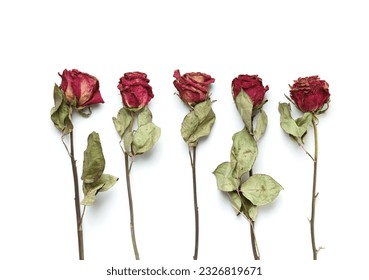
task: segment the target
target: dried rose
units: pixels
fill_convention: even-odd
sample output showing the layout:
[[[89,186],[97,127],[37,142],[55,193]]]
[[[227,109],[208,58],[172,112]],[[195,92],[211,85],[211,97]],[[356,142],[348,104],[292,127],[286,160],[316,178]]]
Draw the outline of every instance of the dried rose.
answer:
[[[257,76],[259,75],[240,75],[232,80],[232,90],[234,99],[237,99],[236,98],[241,91],[242,90],[247,93],[251,100],[252,100],[254,108],[262,104],[264,99],[265,94],[269,89],[268,85],[264,87],[262,83],[262,79]]]
[[[204,101],[208,99],[209,93],[209,85],[215,81],[210,75],[198,72],[185,73],[182,77],[178,69],[174,73],[173,77],[176,78],[173,83],[179,93],[180,98],[186,103],[192,106]]]
[[[290,96],[298,108],[303,112],[318,112],[325,104],[329,102],[330,96],[328,83],[324,80],[320,80],[319,76],[308,76],[310,77],[300,78],[294,82],[294,83],[290,88]]]
[[[125,73],[123,77],[121,77],[119,81],[118,88],[122,97],[123,104],[128,108],[137,109],[142,108],[147,105],[154,96],[152,91],[152,87],[149,84],[150,81],[145,73],[137,72],[128,72],[130,73]]]
[[[99,81],[93,76],[86,73],[81,72],[75,69],[71,70],[67,70],[65,69],[62,74],[58,73],[62,80],[60,87],[63,91],[69,103],[73,104],[73,101],[76,100],[76,107],[81,108],[88,106],[99,103],[104,103],[99,90]]]

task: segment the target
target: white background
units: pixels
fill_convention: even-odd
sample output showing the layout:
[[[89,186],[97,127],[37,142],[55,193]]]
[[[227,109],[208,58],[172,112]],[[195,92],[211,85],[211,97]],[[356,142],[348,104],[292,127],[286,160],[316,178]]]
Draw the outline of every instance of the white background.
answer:
[[[307,279],[320,277],[351,276],[356,279],[362,279],[369,274],[363,265],[369,251],[367,162],[368,156],[366,109],[368,101],[367,88],[369,57],[367,35],[368,18],[365,1],[163,1],[35,1],[2,1],[0,5],[0,58],[1,122],[0,155],[1,160],[0,249],[2,279],[19,279],[23,277],[57,279],[74,276],[95,279],[108,279],[106,271],[110,266],[140,268],[150,267],[187,268],[198,271],[199,266],[262,266],[263,279]],[[264,108],[269,118],[269,126],[259,145],[259,154],[253,172],[270,174],[285,188],[271,205],[260,209],[255,226],[262,259],[259,263],[253,261],[248,224],[244,218],[236,216],[227,198],[218,190],[212,172],[218,164],[229,159],[232,135],[243,127],[233,102],[230,89],[231,80],[239,74],[258,74],[270,88],[267,97],[269,101]],[[105,104],[94,107],[92,116],[86,120],[74,113],[76,158],[80,175],[87,135],[94,130],[100,134],[106,160],[105,172],[122,178],[109,192],[99,194],[96,205],[87,209],[84,222],[85,262],[78,262],[72,175],[69,158],[49,115],[53,102],[53,85],[61,83],[58,74],[65,69],[75,68],[98,77]],[[119,139],[111,120],[122,106],[117,84],[120,77],[129,70],[147,72],[156,97],[149,103],[155,122],[162,130],[161,138],[153,150],[137,159],[133,167],[132,179],[137,241],[142,261],[135,262],[130,237],[128,204],[124,174],[124,159],[118,144]],[[286,101],[285,96],[295,78],[317,74],[330,84],[331,106],[325,115],[321,116],[318,128],[320,149],[316,230],[317,244],[324,247],[317,262],[312,261],[309,228],[312,162],[279,128],[278,102]],[[192,261],[194,236],[191,172],[187,148],[180,134],[180,125],[188,110],[174,93],[172,72],[179,68],[182,73],[196,71],[208,73],[216,80],[211,90],[216,101],[213,106],[217,119],[210,136],[198,144],[198,193],[200,217],[200,245],[198,262]],[[307,148],[312,150],[312,130],[307,138]]]

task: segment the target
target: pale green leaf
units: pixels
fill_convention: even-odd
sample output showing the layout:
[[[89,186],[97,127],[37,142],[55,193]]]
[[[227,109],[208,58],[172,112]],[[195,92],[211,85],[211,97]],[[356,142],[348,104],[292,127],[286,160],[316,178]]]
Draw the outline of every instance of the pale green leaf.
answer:
[[[231,151],[231,162],[235,167],[234,173],[234,177],[239,178],[245,173],[249,171],[252,167],[256,159],[258,152],[257,144],[254,138],[248,133],[246,129],[243,129],[232,136],[233,143]]]
[[[307,131],[310,125],[312,125],[313,120],[313,116],[312,113],[308,112],[307,112],[303,114],[303,116],[297,119],[296,120],[296,124],[299,128],[300,132],[300,134],[302,134],[300,138],[302,143],[304,137],[307,133]]]
[[[138,125],[139,127],[149,123],[152,122],[152,114],[147,105],[146,107],[145,105],[138,115]]]
[[[181,134],[183,138],[188,144],[192,146],[196,146],[199,139],[209,135],[212,127],[215,121],[215,115],[211,107],[211,100],[207,100],[196,105],[192,111],[186,115],[182,123],[181,130]]]
[[[266,114],[263,110],[260,110],[256,122],[256,127],[254,133],[254,138],[256,141],[260,140],[260,139],[265,132],[267,127],[268,122],[268,118]]]
[[[233,208],[236,210],[238,216],[238,213],[239,215],[241,210],[242,204],[241,198],[240,195],[236,192],[238,191],[232,191],[227,193]]]
[[[98,181],[94,184],[98,185],[96,184],[102,185],[100,189],[97,191],[102,192],[103,192],[108,190],[115,185],[119,178],[109,174],[102,174]]]
[[[116,130],[120,136],[122,138],[126,130],[129,126],[132,120],[131,112],[127,109],[124,107],[122,107],[119,111],[116,118],[114,116],[113,118],[113,122],[115,126]]]
[[[88,137],[88,144],[86,149],[84,152],[83,168],[82,179],[85,184],[90,184],[96,182],[100,177],[103,173],[105,166],[105,161],[104,156],[102,150],[99,134],[93,131]]]
[[[268,175],[262,174],[255,174],[247,179],[241,186],[241,190],[242,194],[256,206],[260,206],[265,205],[271,202],[278,196],[279,192],[283,189],[281,185],[274,180],[273,178]]]
[[[187,141],[191,146],[196,146],[198,141],[200,138],[208,136],[210,134],[211,130],[216,118],[214,113],[212,109],[211,109],[205,119],[202,120],[199,124],[197,128]]]
[[[161,132],[160,128],[151,122],[144,125],[140,126],[134,134],[133,136],[132,145],[132,153],[135,154],[142,154],[150,150],[155,144],[158,140],[160,136]]]
[[[242,197],[240,198],[242,202],[242,207],[241,209],[244,215],[250,220],[255,221],[257,213],[257,206],[255,206],[252,202],[242,195]]]
[[[214,171],[213,173],[216,177],[218,189],[222,191],[230,192],[235,190],[239,187],[240,183],[240,179],[239,178],[235,178],[232,176],[234,168],[231,164],[230,162],[224,162],[218,166]]]
[[[82,205],[89,206],[94,204],[96,200],[96,195],[99,188],[101,188],[101,186],[97,186],[93,187],[91,185],[93,184],[83,184],[83,188],[84,196],[83,200],[81,202]]]
[[[68,103],[66,99],[62,90],[55,84],[54,87],[54,106],[51,110],[50,115],[51,115],[51,119],[53,122],[56,128],[57,128],[65,135],[69,134],[73,129],[72,118],[72,108]]]
[[[99,192],[103,192],[108,190],[112,187],[114,186],[118,179],[117,177],[107,174],[102,174],[100,178],[95,182],[90,184],[84,184],[83,189],[85,196],[81,203],[83,205],[89,206],[90,205],[94,204],[95,200],[96,200],[96,196]]]
[[[254,221],[256,220],[257,212],[257,206],[253,205],[251,205],[248,211],[249,218]]]
[[[123,143],[124,151],[129,154],[131,154],[131,146],[133,139],[133,132],[131,131],[127,132],[129,133],[124,134],[123,139]]]
[[[188,141],[188,140],[191,136],[196,130],[200,122],[199,118],[196,115],[193,109],[192,111],[187,114],[184,119],[181,126],[181,134],[183,138],[187,143]]]
[[[235,100],[236,106],[247,129],[251,134],[252,132],[252,121],[253,103],[251,99],[248,95],[247,93],[242,90],[241,91],[238,95]]]
[[[205,119],[211,110],[212,102],[210,99],[207,100],[197,104],[194,108],[194,112],[199,119],[200,121]]]
[[[313,116],[310,112],[306,112],[303,116],[295,121],[292,117],[291,114],[291,105],[286,103],[280,103],[279,105],[280,119],[280,125],[283,130],[288,134],[295,138],[300,139],[306,134],[307,130],[311,124]]]

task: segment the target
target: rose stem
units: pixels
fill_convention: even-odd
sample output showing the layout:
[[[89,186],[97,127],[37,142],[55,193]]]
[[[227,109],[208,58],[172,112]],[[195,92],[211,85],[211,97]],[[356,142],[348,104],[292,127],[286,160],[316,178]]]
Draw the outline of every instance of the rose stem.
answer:
[[[131,190],[130,175],[130,169],[129,164],[128,153],[124,152],[125,160],[125,168],[127,187],[128,197],[129,201],[130,217],[130,226],[132,243],[135,255],[136,260],[139,260],[139,252],[138,252],[136,240],[135,235],[134,220],[133,203]]]
[[[315,213],[316,199],[318,195],[316,192],[317,169],[318,159],[318,138],[317,125],[315,121],[315,115],[313,119],[314,139],[315,148],[314,151],[314,171],[313,180],[312,197],[312,201],[311,214],[310,223],[311,239],[313,254],[313,260],[317,260],[318,249],[316,248],[315,239]]]
[[[192,147],[192,156],[191,153],[191,149],[189,146],[189,152],[191,163],[193,179],[193,192],[194,202],[195,222],[195,246],[193,259],[197,261],[198,253],[199,233],[199,217],[198,208],[197,195],[196,176],[196,146]]]
[[[254,255],[254,260],[260,260],[260,254],[257,243],[255,232],[255,226],[254,228],[255,222],[251,219],[249,220],[250,226],[250,232],[253,255]],[[254,131],[253,126],[254,118],[255,116],[253,115],[251,119],[251,131]],[[252,167],[249,172],[249,176],[250,178],[253,174],[253,172]]]
[[[250,226],[250,231],[251,241],[254,258],[254,260],[260,260],[260,255],[257,244],[256,237],[254,229],[254,224],[255,222],[251,219],[249,220]],[[249,172],[249,176],[250,178],[253,174],[252,168]]]
[[[77,171],[76,162],[74,154],[74,145],[73,136],[73,132],[74,131],[70,132],[70,156],[72,167],[74,183],[75,199],[75,206],[76,216],[77,228],[78,242],[79,254],[79,258],[80,260],[84,260],[84,255],[83,236],[82,219],[81,217],[80,204],[78,177]]]

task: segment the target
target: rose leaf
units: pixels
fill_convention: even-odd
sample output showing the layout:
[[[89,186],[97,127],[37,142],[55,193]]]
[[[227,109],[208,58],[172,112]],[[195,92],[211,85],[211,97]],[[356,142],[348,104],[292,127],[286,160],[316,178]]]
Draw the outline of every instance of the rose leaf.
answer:
[[[266,114],[263,110],[262,111],[261,109],[256,122],[256,127],[254,133],[254,138],[256,141],[260,140],[260,139],[265,132],[267,127],[268,122],[268,118]]]
[[[133,136],[132,143],[132,153],[135,154],[142,154],[150,150],[155,144],[158,140],[160,136],[161,133],[161,129],[153,123],[151,122],[146,124],[139,127]]]
[[[56,128],[57,128],[65,135],[69,134],[73,129],[72,118],[72,107],[70,106],[65,98],[63,91],[55,84],[54,89],[54,106],[51,110],[51,119],[53,122]]]
[[[149,123],[152,122],[152,114],[148,107],[149,106],[145,106],[139,114],[138,117],[138,125],[139,127]]]
[[[195,107],[191,112],[187,114],[182,123],[181,130],[181,134],[183,138],[188,144],[192,146],[196,146],[199,139],[209,135],[211,131],[213,125],[215,121],[215,115],[211,107],[211,100],[207,100],[200,103],[195,106]]]
[[[113,186],[114,186],[118,179],[117,177],[107,174],[102,174],[100,178],[95,182],[90,184],[84,184],[83,189],[84,194],[85,194],[84,198],[80,204],[88,206],[94,204],[95,200],[96,200],[96,196],[99,192],[103,192],[108,190]]]
[[[242,90],[241,91],[238,95],[235,100],[236,106],[247,129],[251,134],[252,132],[252,119],[253,103],[251,99],[248,95],[247,93]]]
[[[254,138],[250,135],[246,129],[243,129],[232,136],[233,143],[231,151],[231,164],[235,166],[233,177],[239,178],[245,173],[249,171],[252,167],[256,159],[258,152],[257,144]]]
[[[233,208],[237,211],[237,215],[240,214],[242,205],[241,197],[240,196],[237,192],[238,191],[232,191],[227,193]]]
[[[131,154],[131,147],[133,139],[133,132],[131,131],[127,132],[129,133],[124,134],[123,139],[123,144],[124,150],[127,154]]]
[[[265,205],[273,201],[277,197],[279,193],[283,188],[280,184],[276,182],[273,178],[268,175],[262,174],[255,174],[247,179],[241,186],[241,190],[242,194],[256,206],[260,206]]]
[[[224,162],[218,166],[214,171],[213,174],[216,176],[217,184],[219,190],[228,192],[236,190],[239,186],[240,184],[240,179],[236,178],[235,179],[232,175],[234,167],[233,168],[230,162]]]
[[[312,122],[312,115],[310,112],[304,113],[304,115],[296,120],[293,119],[291,115],[291,105],[286,103],[280,103],[278,108],[280,113],[280,125],[283,130],[288,134],[295,138],[295,140],[298,139],[302,139],[302,138],[307,132],[307,130]]]
[[[190,111],[185,117],[182,123],[181,128],[181,134],[184,140],[188,143],[188,141],[192,134],[194,133],[198,126],[200,121],[199,120],[194,111]]]
[[[127,109],[124,107],[119,110],[119,111],[116,118],[114,116],[113,118],[113,122],[115,126],[116,130],[122,139],[126,130],[130,124],[132,120],[131,112]]]
[[[250,220],[255,221],[257,214],[257,206],[256,206],[248,199],[242,195],[240,198],[242,202],[242,208],[241,210],[246,217]]]
[[[88,137],[88,144],[86,149],[84,152],[83,168],[82,179],[85,184],[90,184],[96,182],[100,178],[103,173],[105,166],[105,161],[104,156],[102,150],[99,134],[93,131]]]

